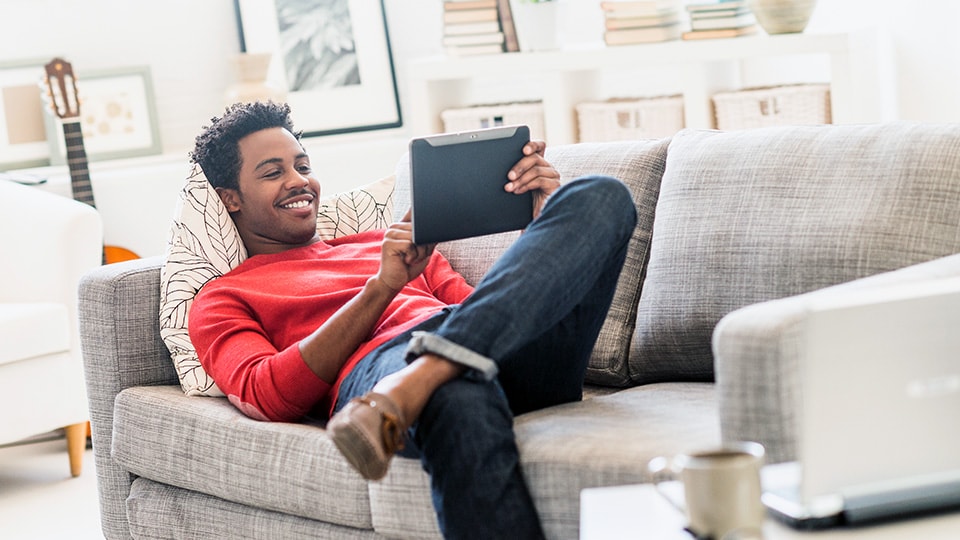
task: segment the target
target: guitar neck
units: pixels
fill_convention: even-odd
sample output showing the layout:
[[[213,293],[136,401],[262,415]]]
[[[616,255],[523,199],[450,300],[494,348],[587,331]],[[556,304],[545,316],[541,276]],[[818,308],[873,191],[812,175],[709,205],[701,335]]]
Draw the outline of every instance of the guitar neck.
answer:
[[[79,120],[73,121],[68,120],[63,122],[63,131],[66,149],[66,157],[71,179],[71,186],[74,199],[94,207],[96,207],[89,173],[87,156],[85,150],[81,126]]]

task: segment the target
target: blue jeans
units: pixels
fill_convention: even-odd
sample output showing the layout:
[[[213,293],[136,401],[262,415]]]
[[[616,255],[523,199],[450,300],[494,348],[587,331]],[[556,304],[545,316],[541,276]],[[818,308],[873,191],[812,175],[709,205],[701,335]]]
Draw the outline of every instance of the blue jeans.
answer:
[[[497,373],[492,380],[473,370],[437,389],[410,430],[407,446],[400,455],[418,458],[431,479],[432,500],[445,538],[543,538],[543,531],[522,473],[513,428],[514,415],[580,399],[587,362],[610,305],[637,215],[629,192],[622,183],[609,177],[591,176],[572,181],[555,192],[540,215],[494,265],[462,305],[453,306],[415,328],[491,361]],[[406,366],[411,331],[386,343],[362,359],[342,383],[336,409],[369,391],[379,379]]]

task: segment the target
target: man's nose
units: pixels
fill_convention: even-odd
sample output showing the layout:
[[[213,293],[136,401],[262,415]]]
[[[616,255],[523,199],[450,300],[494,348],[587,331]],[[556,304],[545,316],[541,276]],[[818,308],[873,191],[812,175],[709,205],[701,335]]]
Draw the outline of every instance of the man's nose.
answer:
[[[309,177],[303,174],[298,171],[293,171],[293,174],[289,175],[287,183],[288,188],[301,188],[307,186],[309,183]]]

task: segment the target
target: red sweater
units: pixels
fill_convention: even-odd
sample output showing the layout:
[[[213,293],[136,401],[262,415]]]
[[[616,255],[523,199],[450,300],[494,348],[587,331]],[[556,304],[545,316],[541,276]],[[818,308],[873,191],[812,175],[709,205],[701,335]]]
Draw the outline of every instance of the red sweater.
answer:
[[[361,358],[376,347],[436,313],[444,306],[461,302],[473,290],[437,251],[424,272],[402,289],[380,318],[370,336],[345,363],[335,381],[323,381],[311,371],[300,354],[298,342],[311,333],[362,290],[367,280],[379,270],[383,231],[374,231],[310,245],[276,254],[253,256],[231,271],[205,285],[197,295],[189,313],[189,333],[203,367],[233,404],[245,414],[261,420],[296,421],[322,404],[328,410],[335,402],[340,383]]]

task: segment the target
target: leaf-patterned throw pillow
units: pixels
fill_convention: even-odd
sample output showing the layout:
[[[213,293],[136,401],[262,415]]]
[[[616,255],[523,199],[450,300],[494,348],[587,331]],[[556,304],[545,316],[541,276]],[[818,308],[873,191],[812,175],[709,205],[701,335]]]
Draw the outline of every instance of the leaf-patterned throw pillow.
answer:
[[[213,380],[202,368],[188,334],[188,313],[194,297],[205,283],[229,271],[246,259],[247,252],[228,212],[199,167],[193,167],[181,192],[170,234],[165,262],[161,270],[160,327],[161,337],[169,350],[180,379],[181,387],[187,395],[224,396]],[[392,220],[392,197],[395,179],[391,176],[350,191],[322,199],[318,215],[317,228],[320,238],[329,239],[386,227]]]

